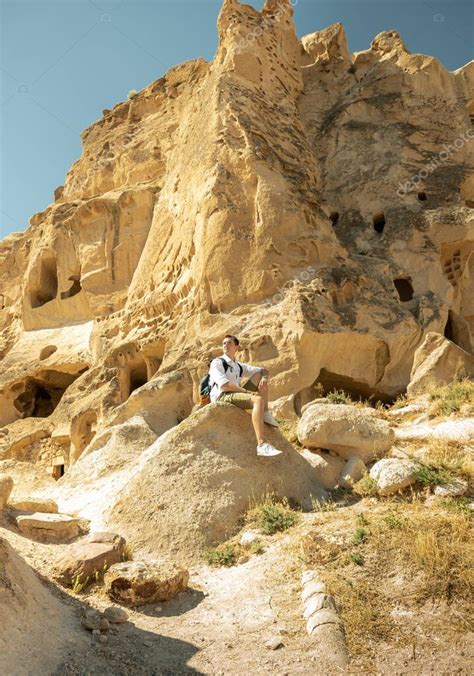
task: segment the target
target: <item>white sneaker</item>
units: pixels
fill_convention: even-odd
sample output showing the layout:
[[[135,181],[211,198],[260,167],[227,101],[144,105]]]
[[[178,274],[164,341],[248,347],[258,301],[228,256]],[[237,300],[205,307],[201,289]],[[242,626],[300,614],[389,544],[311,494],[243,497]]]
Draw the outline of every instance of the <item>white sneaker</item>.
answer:
[[[257,445],[257,456],[269,457],[276,456],[282,454],[282,452],[271,445],[271,444],[264,442],[264,443]]]
[[[280,426],[278,422],[270,412],[271,411],[265,411],[264,414],[264,422],[275,427],[276,427]]]

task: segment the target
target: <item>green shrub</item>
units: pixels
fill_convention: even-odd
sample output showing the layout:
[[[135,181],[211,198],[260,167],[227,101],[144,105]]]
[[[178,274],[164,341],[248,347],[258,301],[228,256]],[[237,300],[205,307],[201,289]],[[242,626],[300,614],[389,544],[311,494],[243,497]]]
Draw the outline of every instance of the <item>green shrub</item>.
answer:
[[[470,519],[474,518],[474,510],[469,506],[472,501],[470,498],[463,496],[461,497],[455,497],[446,499],[441,503],[444,508],[457,512],[466,516]]]
[[[426,464],[421,462],[417,462],[413,473],[416,481],[426,486],[433,486],[447,484],[454,480],[454,475],[448,470],[442,467],[430,464]]]
[[[260,540],[256,540],[250,544],[250,553],[253,554],[259,555],[263,553],[264,552],[264,548]]]
[[[352,401],[348,395],[342,390],[333,390],[326,395],[326,399],[333,404],[352,404]]]
[[[135,89],[133,89],[128,92],[128,94],[127,99],[130,100],[136,97],[138,93]]]
[[[235,564],[237,560],[237,554],[233,545],[228,543],[210,549],[207,553],[207,561],[210,566],[225,566],[229,567]]]
[[[365,529],[361,527],[358,527],[355,531],[353,537],[353,543],[358,545],[363,543],[366,541],[367,537],[367,533]]]
[[[353,492],[363,497],[367,497],[374,496],[378,494],[378,489],[376,481],[368,474],[365,474],[358,482],[354,484],[353,488]]]
[[[408,519],[405,517],[394,513],[390,513],[384,517],[383,520],[387,525],[391,529],[402,529],[408,525]]]
[[[264,533],[270,535],[280,531],[284,531],[298,522],[298,515],[296,511],[290,508],[287,498],[280,500],[273,495],[267,495],[263,502],[255,504],[248,512],[246,518],[246,522],[256,524]]]
[[[350,554],[350,560],[351,558],[352,562],[359,566],[363,565],[364,561],[364,560],[361,554],[357,552]]]

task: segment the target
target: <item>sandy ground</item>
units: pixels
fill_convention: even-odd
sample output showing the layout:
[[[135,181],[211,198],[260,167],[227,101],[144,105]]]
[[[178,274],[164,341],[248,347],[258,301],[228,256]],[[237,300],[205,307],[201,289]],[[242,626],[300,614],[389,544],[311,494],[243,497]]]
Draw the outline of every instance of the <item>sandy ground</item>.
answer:
[[[357,506],[340,508],[333,526],[328,523],[332,517],[315,513],[302,515],[300,524],[286,533],[263,538],[265,553],[254,556],[246,563],[229,568],[211,568],[204,566],[190,568],[190,587],[171,602],[129,610],[129,622],[111,628],[104,644],[80,626],[80,618],[90,606],[102,610],[111,603],[100,586],[77,596],[47,580],[54,562],[66,545],[44,545],[24,538],[11,528],[0,528],[0,537],[4,537],[41,576],[50,593],[60,600],[64,611],[66,637],[61,634],[62,652],[56,668],[44,671],[43,664],[32,661],[30,669],[18,667],[13,646],[6,676],[79,674],[129,675],[134,674],[263,674],[325,674],[319,669],[313,639],[307,636],[299,597],[301,572],[304,568],[299,543],[303,534],[319,527],[326,534],[341,528],[346,520],[351,529]],[[444,608],[427,607],[416,610],[398,606],[401,621],[413,626],[417,636],[416,645],[397,645],[397,639],[380,645],[374,669],[369,671],[359,659],[353,660],[346,674],[470,674],[472,641],[464,637],[444,631],[441,636],[432,631],[433,627],[442,629],[447,614]],[[280,637],[283,646],[273,651],[265,645],[268,638]],[[70,623],[71,612],[76,619],[75,624]]]

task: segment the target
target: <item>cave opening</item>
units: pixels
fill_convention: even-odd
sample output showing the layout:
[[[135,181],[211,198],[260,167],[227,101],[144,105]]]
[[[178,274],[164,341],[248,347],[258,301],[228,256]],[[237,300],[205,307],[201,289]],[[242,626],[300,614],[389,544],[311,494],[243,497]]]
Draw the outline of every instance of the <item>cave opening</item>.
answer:
[[[414,294],[414,290],[412,285],[409,279],[405,278],[399,278],[394,280],[394,285],[398,293],[399,298],[401,302],[407,302],[412,300]]]
[[[63,464],[58,464],[53,466],[52,475],[52,476],[55,480],[59,480],[65,473],[65,465]]]
[[[61,299],[69,298],[74,296],[81,292],[82,288],[80,281],[80,275],[73,275],[68,278],[72,283],[69,289],[61,293]]]
[[[385,218],[384,213],[380,212],[373,217],[373,227],[376,232],[380,234],[382,234],[383,233],[386,222]]]
[[[24,382],[17,384],[16,389],[24,390],[14,399],[13,404],[16,410],[21,414],[21,418],[33,417],[40,418],[45,418],[50,416],[57,406],[69,385],[77,378],[77,374],[73,374],[51,371],[45,371],[41,377],[33,378],[29,377]]]
[[[338,223],[339,219],[339,213],[336,211],[333,212],[332,211],[329,217],[331,221],[333,226],[334,226]]]
[[[417,195],[419,201],[427,201],[428,198],[426,192],[422,191],[419,191]]]
[[[130,374],[129,395],[135,390],[139,388],[148,382],[147,373],[147,366],[144,358],[136,361],[130,369]]]
[[[39,275],[39,281],[37,287],[32,289],[30,293],[31,306],[34,308],[40,307],[56,298],[58,287],[58,282],[56,258],[55,256],[50,254],[44,257],[41,261]]]

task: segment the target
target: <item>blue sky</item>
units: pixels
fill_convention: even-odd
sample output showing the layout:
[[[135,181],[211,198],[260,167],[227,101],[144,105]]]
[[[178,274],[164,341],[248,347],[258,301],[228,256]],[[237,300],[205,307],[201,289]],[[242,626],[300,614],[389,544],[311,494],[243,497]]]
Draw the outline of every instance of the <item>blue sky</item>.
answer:
[[[212,58],[217,44],[216,19],[222,3],[217,0],[0,0],[1,19],[0,124],[2,150],[0,176],[0,239],[11,232],[25,229],[31,216],[54,201],[53,190],[63,183],[68,169],[81,154],[80,132],[102,116],[102,110],[126,99],[130,89],[138,90],[162,76],[165,71],[178,63],[201,56],[208,60]],[[375,35],[382,30],[396,29],[400,32],[409,50],[435,56],[451,71],[473,59],[474,15],[472,3],[464,0],[293,0],[295,22],[299,36],[324,28],[337,21],[344,23],[351,52],[366,49]],[[264,0],[248,2],[260,9]]]

